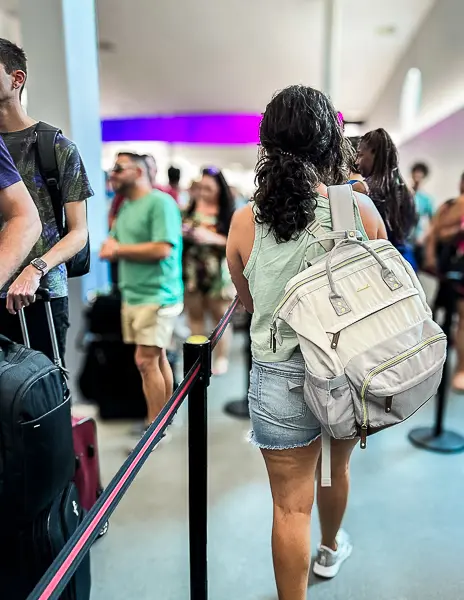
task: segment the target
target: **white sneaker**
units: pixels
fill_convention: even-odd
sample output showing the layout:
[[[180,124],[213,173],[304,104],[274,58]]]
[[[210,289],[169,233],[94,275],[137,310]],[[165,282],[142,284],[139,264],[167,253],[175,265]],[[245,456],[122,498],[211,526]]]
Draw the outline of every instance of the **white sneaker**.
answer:
[[[157,449],[169,443],[172,439],[172,434],[168,431],[166,429],[163,436],[158,442],[152,450],[151,452],[153,452]],[[136,442],[128,447],[127,452],[129,454],[131,454],[140,441],[140,439],[138,439]],[[145,426],[144,434],[147,428]],[[141,438],[143,436],[139,436],[139,438]]]
[[[317,557],[313,567],[313,573],[319,577],[329,579],[335,577],[338,573],[344,561],[350,557],[353,549],[350,539],[347,533],[341,529],[338,533],[336,538],[337,544],[337,550],[335,551],[327,547],[320,545]]]
[[[216,376],[220,376],[225,375],[228,371],[229,366],[229,362],[227,358],[223,357],[219,357],[214,361],[212,369],[212,374]]]

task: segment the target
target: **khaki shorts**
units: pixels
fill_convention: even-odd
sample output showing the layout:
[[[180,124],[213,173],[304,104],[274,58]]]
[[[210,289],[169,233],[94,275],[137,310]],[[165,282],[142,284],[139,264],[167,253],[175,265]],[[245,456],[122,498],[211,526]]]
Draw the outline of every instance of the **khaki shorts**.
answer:
[[[125,343],[166,349],[170,346],[176,320],[183,310],[183,304],[179,304],[162,307],[154,304],[144,305],[130,305],[124,303],[122,307],[122,324],[123,338]]]

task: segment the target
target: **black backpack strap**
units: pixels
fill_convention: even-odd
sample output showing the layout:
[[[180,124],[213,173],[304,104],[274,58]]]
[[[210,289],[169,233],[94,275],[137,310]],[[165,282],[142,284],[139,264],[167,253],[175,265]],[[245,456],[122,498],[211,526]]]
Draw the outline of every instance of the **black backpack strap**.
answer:
[[[63,237],[64,231],[64,214],[62,197],[60,187],[60,175],[55,151],[56,139],[61,130],[43,122],[39,122],[36,127],[38,165],[42,176],[47,186],[51,199],[55,219],[60,237]]]

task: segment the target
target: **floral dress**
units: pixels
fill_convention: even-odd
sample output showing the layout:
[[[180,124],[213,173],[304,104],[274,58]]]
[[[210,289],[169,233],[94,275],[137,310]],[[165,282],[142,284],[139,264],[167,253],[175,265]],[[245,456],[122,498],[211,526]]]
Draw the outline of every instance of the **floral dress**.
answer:
[[[208,244],[199,244],[188,236],[184,236],[183,265],[183,274],[186,293],[200,293],[213,299],[231,300],[235,295],[235,291],[228,268],[226,258],[226,247]],[[190,215],[184,214],[183,224],[192,228],[202,226],[217,234],[217,217],[204,215],[196,212]]]

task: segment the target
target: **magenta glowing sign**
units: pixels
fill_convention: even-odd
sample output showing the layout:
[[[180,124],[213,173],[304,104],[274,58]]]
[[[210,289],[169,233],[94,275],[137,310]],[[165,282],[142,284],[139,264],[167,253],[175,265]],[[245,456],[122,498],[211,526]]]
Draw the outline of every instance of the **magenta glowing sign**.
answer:
[[[262,116],[255,114],[231,114],[203,115],[198,114],[194,115],[156,116],[146,116],[118,119],[106,119],[102,121],[102,137],[104,142],[156,141],[169,143],[227,145],[258,144],[259,140],[259,127]]]

